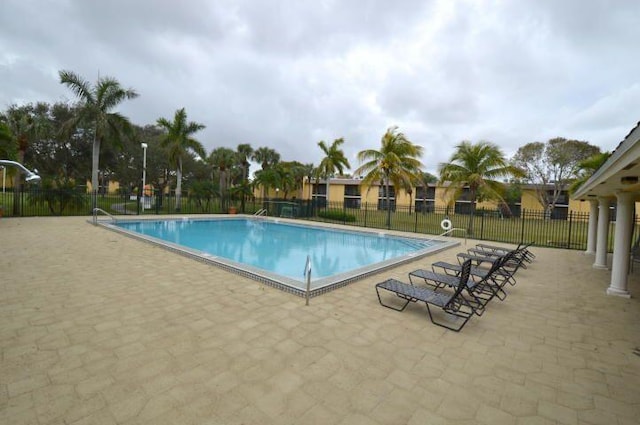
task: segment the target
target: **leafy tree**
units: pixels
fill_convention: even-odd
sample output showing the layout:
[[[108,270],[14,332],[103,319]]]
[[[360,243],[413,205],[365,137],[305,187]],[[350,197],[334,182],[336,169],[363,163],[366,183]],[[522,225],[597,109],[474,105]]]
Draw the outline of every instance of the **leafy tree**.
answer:
[[[274,149],[266,147],[260,147],[253,152],[252,159],[261,165],[261,171],[265,175],[261,178],[268,184],[273,184],[274,180],[274,173],[264,173],[280,161],[280,155]],[[265,199],[267,191],[270,186],[261,185],[262,189],[262,198]],[[258,177],[258,172],[256,172],[256,180]]]
[[[115,153],[116,162],[112,167],[114,179],[120,183],[120,189],[123,194],[133,193],[134,188],[141,188],[144,151],[140,143],[147,143],[146,156],[146,184],[153,186],[162,194],[168,183],[168,175],[170,167],[168,151],[161,144],[164,133],[158,126],[152,125],[141,126],[134,125],[135,137],[124,139],[123,144],[123,149]]]
[[[44,103],[39,103],[35,105],[31,104],[21,106],[11,105],[2,120],[9,129],[14,138],[14,145],[17,149],[17,161],[24,164],[32,143],[37,140],[50,129],[48,117],[48,105]],[[20,213],[20,204],[19,199],[21,188],[22,177],[20,173],[14,174],[14,190],[13,215],[17,217]]]
[[[467,229],[468,235],[473,235],[473,227],[476,204],[479,197],[503,201],[502,194],[505,186],[496,179],[502,178],[519,177],[523,175],[523,171],[509,164],[500,149],[493,143],[482,141],[475,144],[468,141],[462,141],[456,148],[448,163],[439,163],[440,182],[451,182],[444,193],[448,193],[453,190],[457,192],[461,191],[463,187],[468,186],[471,205],[471,211]]]
[[[545,143],[533,142],[520,147],[512,159],[513,164],[526,172],[525,181],[534,184],[536,188],[536,197],[541,206],[550,214],[555,206],[562,192],[572,180],[578,177],[578,173],[580,169],[580,162],[600,152],[600,148],[584,141],[570,140],[558,137],[550,140]]]
[[[290,161],[286,162],[281,162],[277,168],[281,176],[280,178],[280,182],[283,192],[284,199],[287,199],[289,193],[294,193],[301,189],[303,185],[305,174],[304,165],[297,161]]]
[[[90,122],[92,126],[93,145],[92,154],[92,179],[93,203],[92,208],[96,207],[96,196],[99,185],[98,177],[100,152],[101,146],[104,142],[111,142],[117,145],[121,143],[122,135],[133,136],[133,129],[129,119],[119,113],[114,111],[124,100],[137,98],[138,94],[132,89],[124,89],[116,79],[109,77],[100,77],[93,86],[86,80],[72,71],[62,70],[59,74],[61,83],[65,85],[79,98],[80,108],[76,117],[69,124],[75,128],[80,122]]]
[[[12,160],[16,158],[17,151],[16,146],[13,135],[7,125],[0,120],[0,159],[7,159]]]
[[[420,171],[421,163],[419,159],[422,155],[423,148],[411,142],[403,133],[398,131],[398,127],[394,126],[387,129],[381,140],[381,146],[379,150],[367,149],[359,152],[357,156],[362,165],[353,173],[357,175],[364,175],[363,185],[369,187],[376,182],[380,181],[384,183],[387,209],[387,227],[391,222],[390,188],[392,184],[396,189],[405,188],[411,186]]]
[[[83,188],[91,173],[91,150],[92,142],[86,132],[78,130],[65,125],[78,114],[78,108],[65,103],[56,103],[52,105],[41,105],[41,117],[42,123],[38,137],[31,142],[25,160],[39,170],[39,174],[43,177],[43,186],[50,179],[55,187],[61,189],[81,185]]]
[[[276,164],[275,166],[271,166],[265,169],[262,169],[255,172],[254,180],[254,184],[258,185],[262,187],[263,195],[262,194],[263,199],[266,199],[266,195],[270,188],[279,188],[282,183],[282,174]]]
[[[170,163],[176,167],[176,211],[180,211],[181,207],[183,163],[184,158],[192,151],[202,158],[206,158],[206,153],[204,148],[201,143],[191,136],[206,127],[203,124],[187,121],[187,115],[184,107],[175,112],[173,122],[161,117],[157,121],[158,126],[165,130],[165,133],[161,140],[161,145],[168,150],[169,158]]]
[[[61,215],[67,207],[83,207],[85,202],[85,194],[77,188],[74,182],[70,181],[66,181],[54,183],[49,177],[42,180],[42,190],[37,190],[30,195],[30,200],[36,204],[47,206],[52,215]]]
[[[190,197],[194,199],[201,212],[208,212],[211,201],[214,199],[217,189],[215,185],[209,180],[199,180],[192,183],[189,188],[189,193]]]
[[[241,212],[245,213],[245,204],[247,196],[247,189],[249,189],[249,180],[250,160],[254,152],[253,147],[249,144],[239,144],[236,149],[236,159],[241,171],[241,179],[239,185],[243,188],[240,190],[234,190],[234,194],[240,197],[241,203]]]
[[[215,169],[219,178],[219,182],[221,205],[223,211],[229,207],[228,202],[228,196],[229,198],[228,190],[230,183],[231,169],[236,164],[237,160],[236,152],[232,149],[225,147],[220,147],[213,150],[210,155],[208,161]]]
[[[302,171],[304,176],[307,180],[309,187],[309,200],[313,199],[312,198],[312,185],[311,181],[315,174],[316,176],[317,174],[316,169],[313,163],[308,163],[303,165]]]
[[[328,145],[323,141],[318,142],[318,144],[325,156],[320,162],[316,170],[318,176],[323,177],[326,181],[327,190],[326,191],[326,199],[328,205],[329,199],[330,178],[334,176],[336,172],[343,174],[345,168],[350,168],[350,164],[343,151],[340,147],[344,142],[343,138],[333,140],[335,141],[330,145]]]

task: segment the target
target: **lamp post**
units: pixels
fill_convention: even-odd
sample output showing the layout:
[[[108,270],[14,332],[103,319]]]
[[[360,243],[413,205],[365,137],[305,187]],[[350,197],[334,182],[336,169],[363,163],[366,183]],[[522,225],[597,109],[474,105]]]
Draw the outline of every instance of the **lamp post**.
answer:
[[[147,147],[148,147],[147,143],[141,143],[141,146],[143,150],[143,162],[142,183],[142,212],[144,212],[145,204],[145,194],[146,172],[146,157]]]

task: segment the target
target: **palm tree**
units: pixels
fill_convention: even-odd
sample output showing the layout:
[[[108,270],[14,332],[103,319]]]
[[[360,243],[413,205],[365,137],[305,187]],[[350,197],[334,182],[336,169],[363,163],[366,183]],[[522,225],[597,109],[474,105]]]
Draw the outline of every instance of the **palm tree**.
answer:
[[[254,150],[250,144],[239,144],[236,149],[236,156],[238,164],[242,171],[241,186],[244,188],[248,187],[249,174],[250,164],[249,160],[250,160],[253,154]],[[245,211],[245,205],[246,195],[244,190],[239,193],[241,197],[241,210],[243,214]]]
[[[484,141],[474,144],[469,141],[462,141],[456,148],[448,163],[439,163],[440,182],[451,182],[444,194],[454,190],[459,193],[463,187],[468,186],[471,209],[469,221],[467,229],[468,235],[473,235],[473,227],[476,204],[480,195],[487,199],[495,199],[504,203],[502,195],[504,188],[503,184],[496,180],[500,178],[524,177],[524,172],[508,163],[499,147],[492,143]]]
[[[569,188],[569,192],[573,193],[583,184],[599,169],[602,164],[604,164],[611,154],[610,152],[601,152],[603,153],[598,153],[579,162],[578,165],[578,178],[572,182]]]
[[[230,148],[224,147],[220,147],[213,150],[210,155],[208,161],[214,168],[218,170],[219,176],[219,181],[221,204],[223,211],[226,211],[229,206],[228,203],[228,189],[230,181],[230,170],[236,163],[236,152]]]
[[[385,186],[386,206],[388,211],[387,216],[387,227],[391,224],[390,185],[397,189],[409,187],[420,171],[421,163],[419,159],[422,155],[423,148],[409,141],[403,133],[397,131],[398,127],[394,126],[387,129],[381,140],[381,150],[367,149],[359,152],[357,156],[362,165],[353,173],[357,175],[365,175],[362,184],[368,187],[380,180]]]
[[[280,155],[273,149],[266,147],[260,147],[254,151],[252,156],[252,160],[260,164],[263,172],[276,165],[280,160]],[[262,185],[262,197],[264,201],[266,194],[266,189],[268,188]],[[273,182],[275,179],[265,176],[265,182]]]
[[[302,171],[307,179],[307,182],[309,186],[309,200],[312,200],[312,183],[311,181],[315,174],[316,176],[316,171],[315,167],[313,163],[308,163],[303,165]]]
[[[49,106],[45,103],[39,103],[35,105],[30,104],[22,106],[12,105],[2,119],[10,132],[13,136],[14,140],[13,148],[19,162],[24,163],[26,154],[30,146],[33,142],[49,132],[51,125],[49,118]],[[21,190],[21,174],[18,173],[14,175],[13,194],[14,199],[13,206],[13,215],[17,217],[20,213],[20,208],[21,202],[19,202]]]
[[[329,198],[330,179],[336,172],[343,174],[345,168],[351,168],[348,160],[345,156],[343,150],[338,148],[344,143],[344,138],[334,139],[334,142],[329,146],[326,145],[324,141],[317,142],[325,156],[321,161],[316,170],[318,176],[325,178],[327,187],[326,194],[326,200],[328,206]]]
[[[181,207],[182,168],[183,162],[183,157],[191,151],[195,152],[201,158],[205,158],[206,154],[205,150],[201,143],[191,136],[206,127],[202,124],[193,122],[187,122],[187,115],[184,107],[175,112],[174,120],[172,122],[164,118],[159,118],[156,123],[167,132],[161,140],[161,145],[168,149],[169,157],[170,162],[176,167],[177,178],[176,187],[176,211],[180,211]]]
[[[93,208],[96,207],[97,198],[100,148],[103,142],[110,141],[119,144],[121,135],[132,136],[134,131],[129,119],[118,113],[112,111],[125,100],[137,98],[138,94],[132,89],[124,89],[116,79],[109,77],[99,77],[94,86],[74,72],[63,70],[59,72],[60,82],[70,88],[79,99],[81,103],[79,113],[73,120],[71,124],[75,127],[81,122],[91,123],[93,127],[92,176]]]

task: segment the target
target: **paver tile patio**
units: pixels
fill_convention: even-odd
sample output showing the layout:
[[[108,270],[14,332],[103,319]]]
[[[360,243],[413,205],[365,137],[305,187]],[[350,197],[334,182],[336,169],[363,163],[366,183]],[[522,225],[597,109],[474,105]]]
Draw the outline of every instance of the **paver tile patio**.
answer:
[[[630,274],[631,299],[605,296],[610,271],[591,268],[593,258],[576,251],[536,248],[537,259],[528,269],[517,272],[517,286],[506,288],[509,294],[504,302],[493,300],[482,317],[474,317],[459,334],[430,324],[424,306],[411,304],[402,314],[379,306],[373,284],[389,277],[407,281],[407,272],[439,260],[454,260],[456,249],[402,265],[315,298],[307,308],[302,299],[245,278],[89,224],[85,218],[0,218],[0,424],[302,424],[518,424],[634,424],[640,416],[640,357],[632,352],[640,343],[640,270]]]

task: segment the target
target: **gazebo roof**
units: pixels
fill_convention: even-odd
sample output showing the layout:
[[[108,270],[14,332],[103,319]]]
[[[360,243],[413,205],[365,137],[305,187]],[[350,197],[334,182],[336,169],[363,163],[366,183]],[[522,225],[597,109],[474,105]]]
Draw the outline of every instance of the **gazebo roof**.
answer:
[[[631,192],[636,193],[638,198],[640,197],[640,122],[628,134],[616,148],[612,154],[604,164],[595,172],[593,176],[578,189],[572,196],[573,199],[585,200],[596,197],[613,197],[618,191]]]

